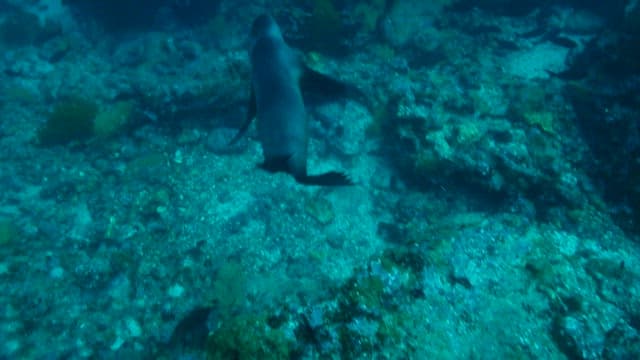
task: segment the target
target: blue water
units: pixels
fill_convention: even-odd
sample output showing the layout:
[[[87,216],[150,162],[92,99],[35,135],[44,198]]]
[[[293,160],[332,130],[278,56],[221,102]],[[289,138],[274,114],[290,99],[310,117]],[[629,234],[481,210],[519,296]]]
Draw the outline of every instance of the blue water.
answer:
[[[640,185],[640,1],[556,1],[448,0],[423,3],[405,0],[355,1],[53,1],[0,0],[0,359],[467,359],[640,359]],[[272,16],[271,28],[258,26]],[[248,125],[236,143],[228,143]]]

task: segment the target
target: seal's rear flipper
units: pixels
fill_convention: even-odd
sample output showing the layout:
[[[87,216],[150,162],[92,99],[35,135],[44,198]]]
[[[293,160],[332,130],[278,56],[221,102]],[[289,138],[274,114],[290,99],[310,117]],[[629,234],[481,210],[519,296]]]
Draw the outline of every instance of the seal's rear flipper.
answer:
[[[334,186],[349,186],[354,185],[353,181],[345,174],[340,172],[332,171],[323,174],[317,175],[312,175],[296,176],[295,178],[298,183],[305,185]]]
[[[292,170],[291,163],[292,155],[287,156],[281,156],[268,158],[261,164],[258,166],[263,170],[274,173],[279,172],[285,172],[293,175],[297,182],[304,185],[335,186],[345,186],[354,185],[353,181],[344,173],[333,171],[317,175],[296,174],[296,170]],[[307,172],[303,170],[299,172]]]

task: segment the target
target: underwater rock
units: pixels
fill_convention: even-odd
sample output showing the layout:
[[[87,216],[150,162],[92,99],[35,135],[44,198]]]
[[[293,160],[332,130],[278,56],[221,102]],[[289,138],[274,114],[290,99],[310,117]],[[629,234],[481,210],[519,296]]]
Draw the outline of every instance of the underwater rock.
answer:
[[[18,236],[18,232],[16,227],[13,221],[6,219],[0,218],[0,246],[10,246],[13,241],[17,240]]]
[[[221,323],[219,328],[210,333],[207,342],[207,358],[212,360],[239,359],[263,359],[268,360],[289,359],[294,347],[294,340],[288,337],[286,332],[277,327],[272,327],[269,323],[267,313],[258,313],[256,314],[242,314],[231,318]]]
[[[72,47],[71,40],[66,37],[59,37],[47,42],[42,48],[41,55],[51,63],[55,63],[59,61],[66,55],[69,53]]]
[[[42,43],[60,34],[62,29],[53,23],[41,23],[36,15],[27,12],[19,11],[18,12],[10,14],[0,22],[0,42],[10,46],[23,46]]]
[[[592,153],[585,168],[588,174],[616,217],[618,224],[628,231],[638,231],[640,222],[640,189],[637,185],[640,178],[640,165],[636,160],[640,151],[640,125],[637,121],[639,101],[634,95],[640,87],[640,53],[637,45],[639,38],[620,36],[605,32],[596,39],[578,56],[572,67],[584,67],[585,77],[579,82],[566,83],[564,91],[575,112],[580,133]]]
[[[319,222],[320,224],[325,225],[329,224],[335,217],[335,216],[332,204],[324,198],[318,197],[307,200],[305,203],[305,212],[310,216]]]
[[[326,51],[334,54],[338,54],[344,52],[346,46],[339,40],[344,38],[345,27],[339,10],[332,0],[311,0],[311,15],[304,25],[303,32],[306,39],[305,43],[313,44],[317,51]]]
[[[173,18],[186,25],[195,25],[203,23],[214,16],[219,6],[220,0],[207,1],[203,0],[177,1],[169,0],[140,0],[133,2],[126,0],[112,0],[107,2],[99,0],[65,0],[65,3],[75,11],[77,19],[92,19],[109,31],[116,32],[123,32],[139,30],[147,30],[157,25],[163,16],[169,15],[169,19]]]
[[[173,13],[180,22],[186,25],[192,26],[193,25],[201,24],[213,18],[213,17],[217,12],[220,6],[221,0],[199,0],[177,1],[169,1],[169,6]]]
[[[211,329],[211,318],[215,317],[215,311],[213,307],[205,306],[207,307],[196,307],[183,316],[175,327],[171,335],[169,342],[169,349],[174,350],[177,348],[190,348],[203,349],[206,343],[207,337]]]
[[[205,144],[207,148],[214,153],[219,155],[228,154],[237,154],[243,152],[248,146],[249,141],[246,136],[241,138],[237,142],[230,144],[231,139],[236,135],[237,129],[223,127],[212,129],[207,137]]]
[[[469,11],[475,8],[479,8],[488,11],[507,16],[524,16],[530,13],[542,4],[537,0],[523,0],[516,3],[509,0],[461,0],[454,3],[454,9],[461,11]]]
[[[416,41],[422,36],[429,38],[427,34],[440,16],[444,8],[452,1],[446,0],[424,2],[394,1],[390,11],[384,18],[381,28],[384,39],[394,47],[402,47]]]
[[[606,342],[603,351],[603,359],[636,359],[640,358],[640,334],[637,328],[630,326],[624,322],[620,322],[611,330],[606,335]]]
[[[597,359],[602,350],[600,341],[592,342],[588,340],[586,332],[593,329],[588,329],[588,324],[584,318],[578,318],[574,316],[559,317],[554,323],[552,330],[553,337],[557,344],[564,354],[570,358],[583,359]],[[589,348],[593,345],[596,345],[596,348]]]
[[[93,126],[94,135],[103,138],[115,135],[129,124],[130,124],[134,107],[134,103],[129,101],[121,101],[114,104],[110,107],[101,111],[96,115]]]
[[[57,104],[44,125],[39,131],[37,137],[39,145],[44,146],[64,145],[76,141],[83,141],[88,139],[94,134],[94,126],[93,122],[98,110],[97,105],[93,102],[83,98],[77,97],[72,97]]]

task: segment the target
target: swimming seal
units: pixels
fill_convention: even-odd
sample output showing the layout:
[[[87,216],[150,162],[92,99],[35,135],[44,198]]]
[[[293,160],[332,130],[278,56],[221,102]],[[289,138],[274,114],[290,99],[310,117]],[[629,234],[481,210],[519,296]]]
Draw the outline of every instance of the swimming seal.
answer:
[[[328,94],[345,94],[349,87],[342,83],[305,66],[300,55],[287,45],[275,20],[270,15],[261,15],[253,22],[250,39],[251,85],[251,92],[247,116],[239,131],[229,144],[235,143],[246,132],[254,117],[257,118],[258,139],[262,146],[264,161],[260,167],[270,172],[285,172],[291,174],[298,183],[309,185],[323,185],[328,186],[353,185],[352,181],[343,172],[331,171],[316,175],[307,175],[308,126],[304,100],[302,90],[307,84]]]

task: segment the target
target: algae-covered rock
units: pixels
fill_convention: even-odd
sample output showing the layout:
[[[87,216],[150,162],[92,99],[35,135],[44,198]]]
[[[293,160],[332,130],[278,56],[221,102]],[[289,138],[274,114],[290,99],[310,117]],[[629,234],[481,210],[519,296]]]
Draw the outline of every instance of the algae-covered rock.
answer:
[[[246,298],[247,292],[247,277],[240,262],[230,261],[223,264],[217,272],[215,280],[211,289],[212,293],[211,296],[223,312],[227,313],[231,313],[237,310],[242,304]]]
[[[282,329],[271,327],[265,314],[243,314],[223,322],[219,328],[210,334],[207,343],[207,358],[213,360],[240,359],[262,359],[267,360],[288,359],[293,349],[293,344]]]
[[[94,133],[94,122],[98,109],[97,104],[87,99],[79,97],[72,97],[58,103],[42,128],[38,131],[37,138],[39,144],[45,146],[64,145],[76,141],[83,141],[89,139]]]
[[[161,186],[153,189],[153,191],[143,192],[138,200],[138,204],[141,216],[148,220],[156,219],[166,217],[166,214],[171,205],[170,193],[168,189]]]
[[[64,0],[65,4],[70,7],[77,16],[84,21],[91,21],[111,32],[126,32],[149,29],[156,23],[159,16],[168,12],[172,15],[172,19],[191,25],[200,24],[216,14],[220,0],[190,0],[186,1],[164,0],[139,0],[135,1],[125,0]]]
[[[17,236],[17,230],[14,224],[10,220],[6,219],[0,219],[0,246],[2,245],[9,244],[15,240]]]
[[[331,0],[313,0],[311,3],[310,15],[304,24],[303,31],[305,38],[308,40],[297,45],[304,48],[306,43],[312,44],[316,51],[325,51],[337,55],[343,53],[345,49],[345,45],[341,40],[346,38],[345,35],[348,30],[342,19],[340,9],[338,8],[339,2]]]
[[[323,198],[314,198],[308,200],[305,204],[305,212],[319,222],[320,224],[325,225],[329,224],[335,217],[335,216],[332,204],[327,200]]]
[[[384,296],[384,284],[381,278],[374,276],[370,276],[360,279],[351,279],[351,281],[347,283],[345,290],[345,305],[349,308],[356,312],[361,311],[375,313],[380,312]]]
[[[359,2],[355,7],[353,11],[355,16],[359,21],[361,25],[362,30],[368,33],[375,31],[378,22],[381,16],[383,16],[386,5],[386,0],[372,0],[374,1]]]
[[[61,36],[51,40],[42,46],[42,57],[49,61],[51,63],[55,63],[59,61],[71,52],[73,46],[72,42],[72,38],[69,36],[63,37]]]
[[[108,108],[98,113],[95,119],[93,129],[96,136],[101,137],[108,137],[117,133],[125,127],[130,121],[134,107],[134,103],[130,101],[121,101]]]
[[[38,93],[36,89],[18,84],[8,84],[4,89],[4,95],[6,99],[10,102],[14,102],[26,105],[35,104],[38,100]]]
[[[59,34],[60,32],[60,27],[50,23],[41,24],[37,16],[31,13],[19,11],[4,18],[0,23],[0,43],[12,46],[24,46],[43,42]]]
[[[543,111],[541,112],[532,112],[523,114],[526,121],[531,125],[539,127],[542,130],[549,134],[554,134],[554,113],[547,111]]]
[[[168,175],[172,173],[171,163],[165,154],[157,152],[145,154],[130,160],[126,166],[124,175],[131,180],[143,178],[152,181],[160,175]]]
[[[434,22],[441,14],[443,8],[450,4],[450,0],[438,0],[434,1],[413,2],[409,1],[397,1],[393,2],[382,27],[382,32],[384,37],[387,42],[396,47],[401,47],[409,44],[414,41],[418,41],[420,37],[431,29]]]

